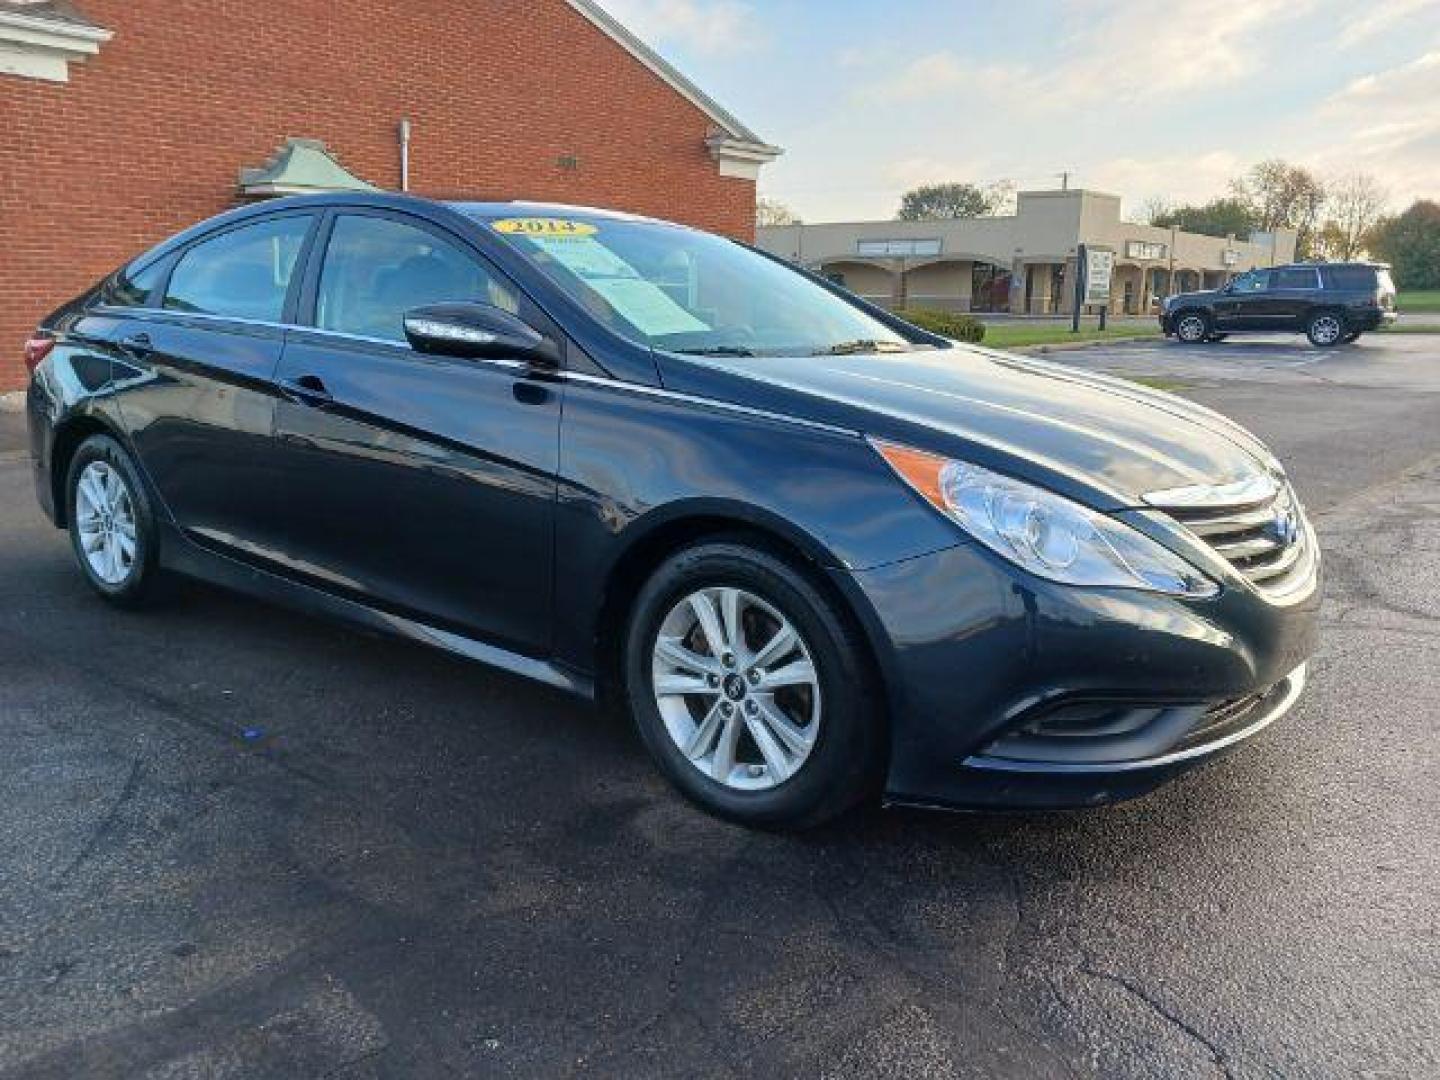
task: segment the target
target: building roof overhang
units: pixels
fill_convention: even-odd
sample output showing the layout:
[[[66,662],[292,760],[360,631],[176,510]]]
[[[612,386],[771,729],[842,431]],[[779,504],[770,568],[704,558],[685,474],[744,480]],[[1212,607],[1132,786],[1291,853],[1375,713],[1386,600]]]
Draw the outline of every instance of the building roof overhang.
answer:
[[[113,37],[113,32],[90,22],[69,0],[0,0],[0,75],[7,74],[56,82],[68,82],[70,63],[98,53],[100,46]]]
[[[628,52],[638,61],[706,116],[715,125],[706,143],[721,175],[756,180],[760,167],[783,155],[783,149],[766,142],[732,113],[728,111],[593,0],[567,0],[570,6]]]

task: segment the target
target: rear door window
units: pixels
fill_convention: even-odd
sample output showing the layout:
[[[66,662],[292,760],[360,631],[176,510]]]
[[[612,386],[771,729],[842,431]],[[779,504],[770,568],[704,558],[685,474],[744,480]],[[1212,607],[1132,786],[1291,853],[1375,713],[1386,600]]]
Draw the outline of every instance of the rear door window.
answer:
[[[1285,268],[1274,271],[1272,288],[1283,290],[1317,290],[1319,285],[1316,269],[1309,267],[1301,268]]]
[[[404,313],[417,307],[448,302],[476,302],[492,304],[514,314],[520,312],[517,296],[487,263],[427,229],[390,218],[346,213],[336,218],[325,255],[316,299],[315,324],[318,328],[404,343]]]
[[[302,214],[271,219],[233,229],[194,245],[175,264],[162,306],[172,310],[272,322],[282,321],[286,298],[298,257],[314,215]]]

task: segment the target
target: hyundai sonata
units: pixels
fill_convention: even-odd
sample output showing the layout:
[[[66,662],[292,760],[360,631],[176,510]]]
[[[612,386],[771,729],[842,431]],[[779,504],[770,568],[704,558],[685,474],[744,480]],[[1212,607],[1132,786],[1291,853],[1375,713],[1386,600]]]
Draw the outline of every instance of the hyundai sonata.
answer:
[[[660,771],[702,808],[748,824],[802,826],[826,820],[866,797],[960,807],[1062,807],[1132,797],[1242,741],[1283,715],[1301,691],[1315,636],[1320,574],[1316,539],[1281,465],[1253,435],[1211,411],[1141,386],[953,342],[916,328],[815,275],[728,239],[637,216],[542,204],[445,203],[381,195],[304,197],[251,206],[200,224],[141,255],[47,318],[27,344],[29,418],[38,498],[55,525],[67,528],[80,569],[98,594],[123,607],[150,599],[167,573],[187,574],[429,644],[627,709]]]

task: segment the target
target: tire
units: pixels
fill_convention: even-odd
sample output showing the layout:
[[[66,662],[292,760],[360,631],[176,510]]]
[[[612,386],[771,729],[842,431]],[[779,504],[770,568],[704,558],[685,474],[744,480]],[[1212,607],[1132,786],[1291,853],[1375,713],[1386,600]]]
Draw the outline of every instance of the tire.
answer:
[[[673,555],[652,574],[637,596],[623,640],[624,699],[646,747],[662,774],[690,800],[715,816],[753,827],[799,829],[819,825],[843,813],[877,789],[883,759],[882,712],[863,641],[844,611],[790,562],[740,539],[707,541]],[[722,642],[713,648],[694,601],[698,596]],[[784,625],[794,631],[796,641],[765,658],[766,646],[782,640]],[[741,628],[739,647],[725,629],[737,621]],[[749,668],[746,654],[761,656],[756,669]],[[731,617],[726,618],[728,596],[735,596]],[[789,681],[767,691],[771,678]]]
[[[74,452],[66,477],[66,504],[68,528],[74,555],[89,584],[107,601],[121,607],[134,608],[154,599],[159,592],[158,537],[153,508],[138,472],[126,451],[110,436],[97,434],[86,439]]]
[[[1306,335],[1311,344],[1318,347],[1330,347],[1339,343],[1347,332],[1343,315],[1333,311],[1317,311],[1308,318],[1305,328]]]
[[[1179,313],[1174,322],[1176,339],[1182,343],[1194,344],[1204,342],[1211,335],[1211,321],[1204,312],[1191,310]]]

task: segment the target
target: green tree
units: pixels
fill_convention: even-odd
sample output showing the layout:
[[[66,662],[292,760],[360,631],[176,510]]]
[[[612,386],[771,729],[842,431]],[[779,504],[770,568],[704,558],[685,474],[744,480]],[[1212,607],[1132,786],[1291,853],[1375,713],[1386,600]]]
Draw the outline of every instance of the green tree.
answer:
[[[1367,246],[1379,257],[1392,265],[1396,282],[1402,289],[1440,289],[1440,203],[1428,200],[1418,200],[1400,215],[1382,219],[1372,232]]]
[[[951,182],[919,186],[904,194],[896,218],[902,221],[915,221],[980,217],[991,213],[996,204],[996,193],[967,182]]]
[[[1256,221],[1249,205],[1237,197],[1221,197],[1199,206],[1186,205],[1158,210],[1152,214],[1150,224],[1162,227],[1174,227],[1184,231],[1223,238],[1230,235],[1243,238],[1256,228]]]

